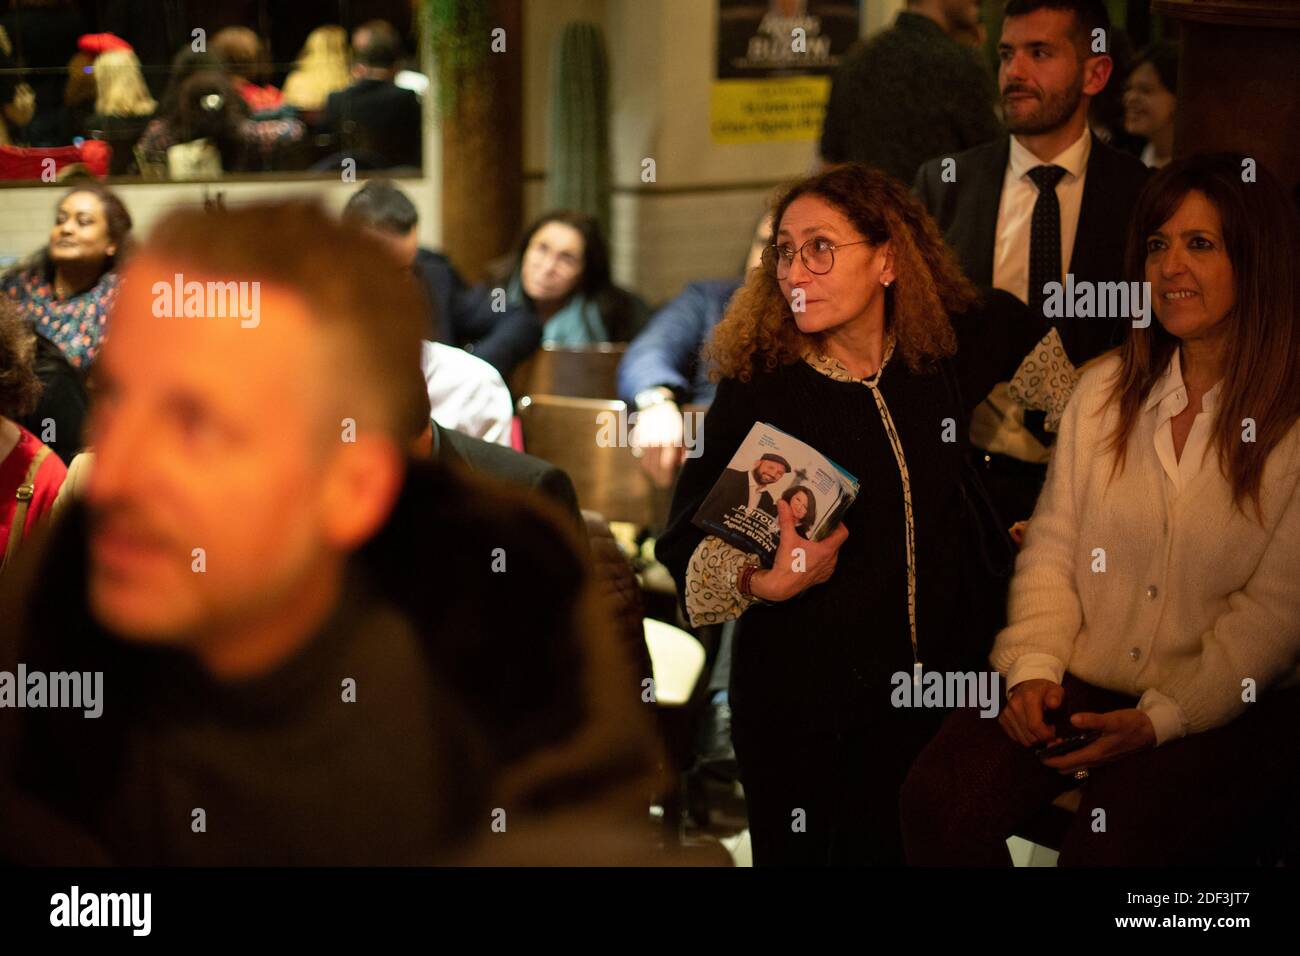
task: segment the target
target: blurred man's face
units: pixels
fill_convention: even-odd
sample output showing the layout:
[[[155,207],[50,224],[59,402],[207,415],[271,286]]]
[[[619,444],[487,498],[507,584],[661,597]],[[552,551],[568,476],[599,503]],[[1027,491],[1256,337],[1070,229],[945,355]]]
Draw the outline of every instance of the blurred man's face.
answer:
[[[784,476],[786,470],[781,464],[770,460],[762,460],[756,465],[755,472],[757,481],[763,485],[774,483]]]
[[[419,249],[418,240],[418,223],[405,234],[391,232],[386,230],[369,226],[364,226],[362,231],[380,242],[402,268],[410,268],[414,263]]]
[[[289,291],[261,284],[261,323],[244,329],[237,318],[155,318],[153,284],[183,272],[185,281],[215,280],[192,265],[142,257],[131,264],[112,315],[112,330],[99,357],[91,433],[96,458],[87,495],[91,518],[89,592],[92,610],[101,623],[128,639],[183,644],[248,615],[265,614],[312,579],[329,549],[325,488],[331,462],[342,444],[326,391],[339,375],[303,302]]]
[[[1075,19],[1073,13],[1058,10],[1040,9],[1026,15],[1011,17],[1004,21],[999,47],[999,81],[1006,124],[1011,133],[1033,135],[1052,132],[1068,123],[1078,109],[1086,85],[1096,85],[1087,68],[1094,58],[1081,61],[1074,36]],[[1090,96],[1105,86],[1104,77],[1096,88],[1087,90]]]

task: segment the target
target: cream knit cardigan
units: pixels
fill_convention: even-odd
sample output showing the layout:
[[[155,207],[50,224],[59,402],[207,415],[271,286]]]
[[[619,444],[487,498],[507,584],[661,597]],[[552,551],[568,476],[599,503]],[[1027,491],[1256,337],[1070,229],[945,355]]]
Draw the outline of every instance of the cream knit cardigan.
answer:
[[[1091,684],[1134,696],[1153,723],[1158,744],[1227,724],[1275,687],[1300,683],[1300,423],[1294,425],[1266,461],[1261,484],[1262,526],[1247,501],[1244,514],[1235,508],[1213,444],[1208,449],[1198,474],[1178,493],[1155,453],[1158,406],[1144,407],[1131,436],[1125,469],[1109,481],[1112,459],[1101,448],[1116,423],[1117,409],[1105,401],[1120,360],[1112,354],[1085,370],[1065,412],[1041,496],[1026,532],[1010,591],[1008,625],[998,636],[990,659],[1010,687],[1026,679],[1045,678],[1059,682],[1066,671]]]

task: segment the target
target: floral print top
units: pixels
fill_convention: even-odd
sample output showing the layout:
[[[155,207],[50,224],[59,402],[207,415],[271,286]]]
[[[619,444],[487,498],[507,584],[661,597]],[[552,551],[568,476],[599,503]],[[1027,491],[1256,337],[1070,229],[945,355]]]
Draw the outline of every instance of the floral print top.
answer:
[[[91,367],[105,334],[107,318],[119,290],[119,277],[115,271],[107,271],[91,289],[62,300],[55,293],[52,282],[40,267],[30,267],[5,276],[0,282],[0,293],[14,302],[20,314],[42,335],[58,346],[70,363],[83,372]]]

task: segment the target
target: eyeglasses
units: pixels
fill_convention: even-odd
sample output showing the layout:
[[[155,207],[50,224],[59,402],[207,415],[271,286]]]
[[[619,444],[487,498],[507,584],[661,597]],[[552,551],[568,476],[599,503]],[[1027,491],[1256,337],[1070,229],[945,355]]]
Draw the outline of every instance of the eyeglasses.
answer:
[[[836,244],[821,237],[815,237],[806,241],[798,250],[804,266],[813,274],[824,275],[831,271],[835,262],[834,254],[837,249],[860,244],[869,244],[868,240]],[[779,279],[785,279],[789,274],[796,250],[788,244],[766,246],[760,258],[765,269]]]

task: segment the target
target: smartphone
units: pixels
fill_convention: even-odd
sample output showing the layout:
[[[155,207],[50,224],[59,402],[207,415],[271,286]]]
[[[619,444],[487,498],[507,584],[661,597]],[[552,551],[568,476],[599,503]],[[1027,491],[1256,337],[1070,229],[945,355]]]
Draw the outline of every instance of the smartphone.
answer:
[[[1036,751],[1036,756],[1040,759],[1048,759],[1070,753],[1082,748],[1098,738],[1102,732],[1098,730],[1088,730],[1073,734],[1063,738],[1055,744],[1040,746]]]

